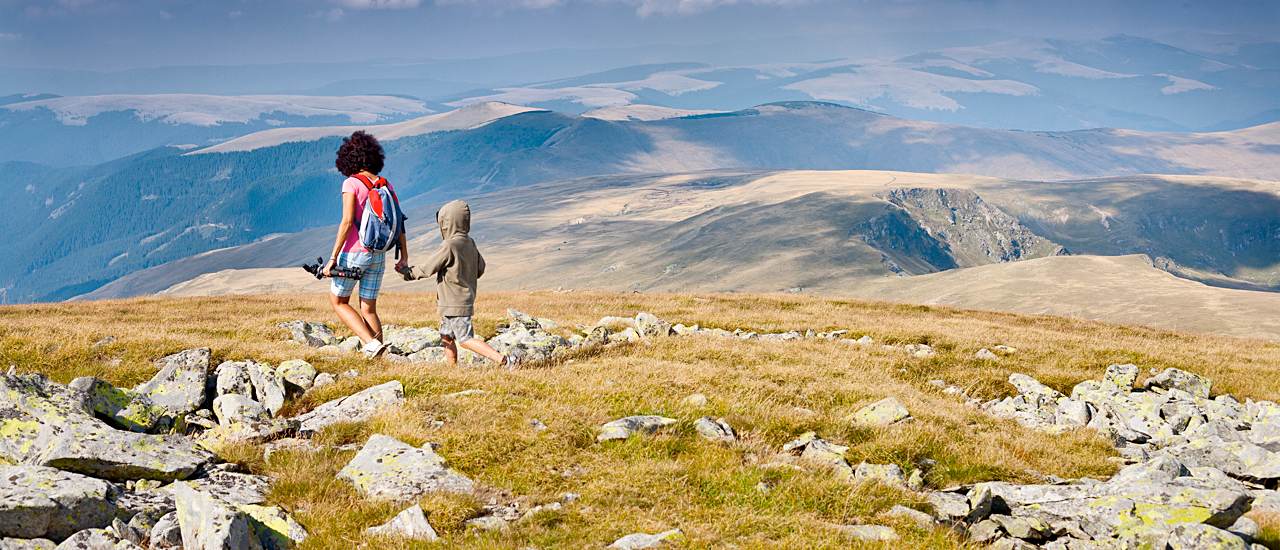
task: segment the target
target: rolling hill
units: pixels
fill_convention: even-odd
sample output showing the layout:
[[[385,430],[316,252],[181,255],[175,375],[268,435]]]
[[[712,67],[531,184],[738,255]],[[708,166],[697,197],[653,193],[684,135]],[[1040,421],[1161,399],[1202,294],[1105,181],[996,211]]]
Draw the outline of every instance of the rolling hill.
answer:
[[[1170,271],[1218,285],[1271,290],[1280,288],[1279,241],[1255,238],[1280,230],[1280,193],[1273,182],[1185,176],[1111,178],[1062,182],[1039,182],[956,175],[869,171],[716,172],[674,175],[593,177],[531,186],[472,197],[475,234],[491,267],[484,288],[517,290],[563,288],[656,291],[801,292],[1077,316],[1190,330],[1214,329],[1229,334],[1280,336],[1280,329],[1256,321],[1280,313],[1280,293],[1215,288],[1170,275]],[[324,288],[296,266],[326,250],[332,238],[331,226],[186,258],[128,275],[84,296],[88,298],[114,298],[157,293],[192,295],[256,292],[297,292]],[[432,215],[436,204],[422,199],[410,212],[411,255],[420,259],[439,242]],[[387,281],[387,289],[432,291],[431,285]]]

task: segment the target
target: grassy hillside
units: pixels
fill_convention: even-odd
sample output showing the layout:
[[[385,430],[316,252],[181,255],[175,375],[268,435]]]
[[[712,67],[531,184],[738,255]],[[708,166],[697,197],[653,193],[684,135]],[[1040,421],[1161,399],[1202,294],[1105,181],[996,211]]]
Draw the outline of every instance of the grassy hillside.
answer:
[[[851,448],[848,460],[898,464],[910,472],[926,458],[938,461],[925,477],[930,487],[995,479],[1031,481],[1044,476],[1109,476],[1117,466],[1110,444],[1089,429],[1053,436],[990,417],[927,384],[940,378],[985,398],[1013,393],[1004,380],[1012,371],[1030,374],[1060,390],[1099,374],[1110,363],[1134,362],[1145,369],[1181,368],[1212,377],[1216,392],[1273,400],[1280,391],[1280,344],[1183,334],[1060,319],[775,295],[673,295],[592,293],[497,293],[484,295],[477,306],[478,331],[490,336],[510,306],[569,325],[646,310],[676,322],[761,331],[849,329],[851,336],[870,335],[879,343],[930,343],[939,354],[916,360],[901,351],[826,341],[773,342],[678,336],[606,349],[552,364],[532,364],[515,371],[371,362],[288,343],[276,323],[293,319],[330,320],[324,294],[144,300],[0,307],[0,364],[45,373],[61,383],[82,375],[98,375],[123,386],[152,376],[152,360],[187,347],[211,346],[216,360],[247,359],[275,362],[304,357],[322,371],[338,373],[355,367],[361,375],[306,394],[289,405],[288,415],[387,380],[402,380],[409,402],[366,423],[332,426],[316,438],[325,445],[359,444],[372,433],[390,434],[414,445],[433,441],[453,466],[499,494],[532,504],[555,501],[568,491],[582,498],[497,533],[466,531],[462,524],[486,503],[481,497],[428,497],[421,502],[446,544],[482,547],[598,547],[630,532],[682,528],[690,547],[849,547],[832,525],[869,521],[895,526],[905,547],[962,547],[959,536],[876,516],[896,504],[924,507],[920,496],[897,489],[839,481],[827,472],[768,467],[782,444],[809,430]],[[254,470],[274,477],[271,500],[288,508],[311,533],[307,548],[351,548],[365,529],[389,519],[400,507],[366,500],[334,475],[355,453],[331,448],[317,454],[287,453],[265,464],[259,447],[247,445],[222,451]],[[596,427],[615,418],[648,412],[680,419],[673,431],[613,444],[595,444]],[[852,426],[848,414],[884,396],[898,396],[916,417],[910,423],[877,429]],[[381,301],[386,322],[435,326],[434,298],[420,294],[390,294]],[[723,416],[740,432],[742,442],[729,448],[697,438],[690,424],[702,415]],[[1020,350],[994,363],[974,359],[974,351],[998,344]],[[710,399],[704,408],[681,403],[683,398],[698,391]],[[1270,541],[1277,542],[1276,518],[1261,517]],[[468,388],[486,391],[478,396],[446,397]],[[538,432],[529,426],[536,417],[550,428]],[[117,339],[101,347],[93,344],[108,335]]]

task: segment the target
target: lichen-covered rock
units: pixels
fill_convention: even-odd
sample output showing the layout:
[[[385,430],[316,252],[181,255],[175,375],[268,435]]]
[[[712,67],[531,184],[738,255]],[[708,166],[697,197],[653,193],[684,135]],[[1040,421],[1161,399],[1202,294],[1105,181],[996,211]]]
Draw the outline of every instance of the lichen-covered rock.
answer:
[[[225,394],[214,400],[213,409],[218,418],[218,426],[199,435],[200,444],[204,447],[214,449],[221,445],[238,442],[262,442],[285,437],[297,431],[298,421],[291,419],[277,419],[259,403],[242,394]]]
[[[906,488],[906,477],[901,467],[895,464],[881,464],[859,463],[854,470],[853,477],[854,481],[861,482],[873,481],[896,487]]]
[[[0,537],[29,538],[44,538],[60,541],[81,530],[92,528],[101,528],[110,525],[117,511],[114,500],[117,489],[111,484],[101,480],[42,466],[0,466]]]
[[[308,534],[304,528],[280,507],[246,504],[237,506],[237,510],[249,517],[249,522],[253,535],[263,550],[285,550],[303,542],[307,538]]]
[[[303,438],[290,437],[272,441],[263,445],[263,458],[264,462],[270,462],[272,457],[278,453],[285,452],[318,452],[324,448],[309,439]]]
[[[841,525],[835,526],[840,533],[848,537],[862,541],[875,542],[884,542],[897,541],[899,537],[894,529],[886,526],[863,524],[855,524],[853,525]]]
[[[641,312],[636,315],[634,326],[641,336],[645,337],[668,336],[671,332],[671,324],[647,312]]]
[[[140,546],[130,541],[123,539],[110,529],[100,528],[81,530],[69,537],[56,546],[54,550],[141,550]]]
[[[321,347],[332,344],[338,344],[337,340],[331,329],[326,325],[322,323],[296,320],[278,324],[278,326],[289,331],[292,340],[312,347]]]
[[[150,531],[148,549],[153,550],[180,550],[182,546],[182,535],[175,510],[160,517]]]
[[[334,374],[321,372],[314,378],[312,389],[319,388],[330,385],[336,382]]]
[[[704,438],[713,441],[724,443],[731,443],[737,440],[736,434],[732,427],[722,418],[716,419],[709,417],[703,417],[695,422],[694,427],[698,434]]]
[[[384,326],[385,344],[394,346],[405,355],[410,355],[431,347],[438,347],[442,345],[442,340],[438,331],[434,329],[426,327],[417,328],[411,327]]]
[[[214,397],[230,394],[238,394],[251,397],[253,393],[252,383],[246,366],[252,362],[244,361],[226,361],[218,365],[214,372],[215,380],[215,392]]]
[[[887,426],[910,418],[910,411],[895,397],[890,396],[866,406],[854,413],[851,418],[852,422],[856,424],[871,426]]]
[[[1136,365],[1132,364],[1113,364],[1107,367],[1104,376],[1104,382],[1110,383],[1110,385],[1125,391],[1132,390],[1140,371]]]
[[[1280,479],[1280,453],[1271,452],[1264,448],[1245,441],[1226,441],[1216,438],[1196,438],[1184,444],[1166,448],[1162,450],[1188,466],[1204,466],[1213,467],[1233,476],[1252,480],[1265,481]]]
[[[475,484],[471,479],[447,467],[445,459],[435,452],[429,444],[416,448],[386,435],[374,434],[345,467],[338,474],[338,478],[352,482],[360,493],[372,498],[400,501],[410,501],[434,492],[468,493],[474,490]]]
[[[57,543],[48,539],[39,538],[35,539],[27,539],[0,537],[0,549],[7,550],[56,550]]]
[[[393,380],[361,391],[355,394],[327,402],[295,418],[299,423],[299,432],[305,435],[310,435],[328,426],[341,422],[357,422],[367,420],[385,407],[396,406],[404,403],[404,386],[398,381]]]
[[[236,472],[214,471],[204,477],[186,480],[187,485],[196,490],[206,492],[226,502],[243,505],[262,504],[266,499],[270,484],[270,479],[265,476]],[[172,492],[174,488],[167,488]]]
[[[911,522],[921,529],[929,529],[933,527],[935,523],[934,518],[927,513],[900,505],[895,505],[883,514],[887,517]]]
[[[175,482],[174,489],[177,518],[181,533],[183,548],[187,550],[240,549],[260,549],[262,546],[253,532],[249,517],[231,505],[206,492],[196,490],[184,482]]]
[[[199,348],[186,350],[157,360],[160,370],[151,380],[136,387],[133,391],[149,398],[152,403],[168,411],[171,416],[179,417],[202,407],[207,402],[206,388],[210,367],[210,348]]]
[[[413,540],[432,541],[438,540],[438,534],[429,523],[423,510],[420,505],[416,504],[401,512],[384,524],[366,529],[365,533],[371,536],[400,537]]]
[[[130,390],[118,388],[106,381],[93,377],[80,377],[68,384],[68,388],[80,393],[87,408],[100,418],[117,428],[138,432],[148,432],[167,431],[173,424],[173,414],[167,408],[158,406],[148,397]]]
[[[683,537],[682,531],[678,529],[674,529],[654,534],[638,533],[633,533],[622,537],[614,541],[608,548],[619,550],[639,550],[659,547],[668,542],[674,542]]]
[[[274,416],[283,406],[285,399],[285,387],[283,378],[269,365],[250,361],[245,363],[245,368],[249,375],[254,392],[253,398]]]
[[[1207,399],[1210,395],[1211,381],[1201,376],[1175,368],[1168,368],[1145,382],[1144,386],[1149,389],[1153,388],[1174,389],[1185,391],[1193,396]]]
[[[637,415],[623,418],[609,422],[603,425],[597,438],[597,442],[626,439],[634,434],[651,434],[662,428],[677,423],[675,419],[654,415]]]
[[[1013,385],[1021,394],[1056,401],[1056,399],[1063,396],[1061,393],[1041,383],[1031,376],[1019,373],[1013,373],[1008,378],[1009,383]]]
[[[287,390],[289,387],[296,391],[301,392],[311,388],[317,375],[317,371],[311,364],[304,360],[298,359],[284,361],[277,368],[277,374],[285,382]]]
[[[1224,550],[1247,550],[1249,545],[1240,537],[1225,530],[1202,524],[1181,524],[1173,528],[1164,539],[1164,543],[1169,550],[1201,550],[1205,549]]]
[[[849,447],[832,443],[817,436],[815,432],[806,432],[798,438],[783,445],[782,452],[798,456],[804,460],[835,469],[839,474],[850,476],[854,473],[844,456]]]
[[[152,435],[116,430],[87,412],[75,393],[38,375],[7,375],[0,375],[0,459],[9,463],[43,465],[104,479],[119,481],[142,478],[167,480],[187,478],[201,466],[215,460],[211,454],[197,448],[191,439],[176,435]]]

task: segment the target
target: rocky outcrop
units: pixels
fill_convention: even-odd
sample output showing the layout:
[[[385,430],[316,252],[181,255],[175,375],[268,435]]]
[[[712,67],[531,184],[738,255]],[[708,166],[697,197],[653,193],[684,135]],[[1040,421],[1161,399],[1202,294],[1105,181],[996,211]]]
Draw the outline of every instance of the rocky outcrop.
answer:
[[[117,513],[115,502],[117,487],[105,481],[41,466],[0,466],[0,536],[26,539],[43,538],[60,541],[81,530],[108,526]]]
[[[437,532],[429,523],[423,510],[420,505],[416,504],[401,512],[384,524],[366,529],[365,534],[373,536],[398,537],[429,542],[439,540]]]
[[[331,329],[323,323],[295,320],[279,324],[278,327],[287,330],[291,339],[296,342],[313,347],[321,347],[338,343],[337,339]]]
[[[385,383],[365,389],[358,393],[327,402],[295,418],[299,425],[299,432],[305,435],[313,434],[323,428],[340,422],[356,422],[366,420],[384,408],[404,404],[404,386],[398,381],[390,381]]]
[[[626,439],[635,434],[651,434],[662,428],[677,423],[675,419],[652,415],[639,415],[626,417],[606,423],[601,428],[597,438],[597,442]]]
[[[213,455],[197,448],[193,441],[179,435],[150,435],[114,429],[85,410],[78,394],[39,375],[0,375],[0,458],[11,463],[42,465],[110,480],[149,479],[185,479],[202,466],[214,460]]]
[[[446,461],[428,444],[416,448],[389,436],[374,434],[345,467],[338,473],[338,477],[351,482],[361,494],[373,498],[400,501],[411,501],[433,492],[470,493],[475,489],[474,481],[447,467]]]
[[[253,505],[237,505],[208,492],[199,490],[184,482],[176,482],[174,489],[176,508],[176,517],[184,549],[261,549],[266,550],[290,548],[306,539],[307,534],[304,529],[279,508]]]
[[[203,407],[206,402],[206,388],[210,367],[211,352],[209,348],[197,348],[183,351],[158,360],[160,370],[152,379],[134,389],[135,393],[146,397],[156,406],[163,408],[173,417],[179,417]]]

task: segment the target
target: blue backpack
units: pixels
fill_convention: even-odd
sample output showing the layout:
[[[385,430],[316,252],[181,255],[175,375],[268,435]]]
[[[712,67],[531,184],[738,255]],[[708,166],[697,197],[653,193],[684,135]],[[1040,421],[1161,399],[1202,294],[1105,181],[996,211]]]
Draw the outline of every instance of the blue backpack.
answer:
[[[397,196],[388,186],[385,178],[375,176],[373,180],[361,174],[356,174],[355,177],[365,185],[368,190],[368,197],[361,219],[359,230],[361,244],[370,251],[386,252],[399,245],[399,236],[405,231],[404,222],[406,218],[400,207]]]

